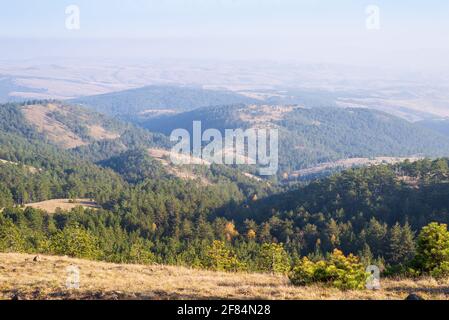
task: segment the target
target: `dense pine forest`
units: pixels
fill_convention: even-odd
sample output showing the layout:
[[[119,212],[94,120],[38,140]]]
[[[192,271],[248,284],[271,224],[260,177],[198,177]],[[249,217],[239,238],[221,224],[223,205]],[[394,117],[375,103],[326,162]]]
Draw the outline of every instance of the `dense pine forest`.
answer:
[[[164,139],[132,126],[123,131],[119,141],[109,140],[67,150],[55,146],[23,119],[21,109],[24,105],[9,104],[0,106],[0,209],[0,251],[11,252],[48,253],[116,262],[158,263],[224,270],[239,270],[273,272],[285,272],[307,255],[311,261],[319,260],[333,252],[333,257],[339,258],[339,254],[357,254],[365,265],[374,263],[387,272],[398,272],[413,261],[416,255],[417,236],[422,228],[432,222],[449,223],[449,160],[445,159],[421,161],[348,170],[304,185],[281,186],[274,182],[254,179],[233,168],[215,165],[196,169],[208,183],[176,177],[148,154],[143,146],[163,146]],[[78,207],[68,212],[60,211],[50,213],[24,206],[32,202],[68,197],[74,203],[80,198],[92,199],[99,205],[100,209],[86,209]],[[139,139],[147,141],[138,147]]]

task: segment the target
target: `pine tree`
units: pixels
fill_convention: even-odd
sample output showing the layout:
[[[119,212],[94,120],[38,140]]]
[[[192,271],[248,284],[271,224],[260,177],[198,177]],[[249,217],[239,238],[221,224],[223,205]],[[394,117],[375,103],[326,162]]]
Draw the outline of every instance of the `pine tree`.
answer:
[[[402,228],[397,222],[391,229],[389,233],[389,240],[388,256],[388,263],[395,265],[404,265],[408,263],[413,257],[415,253],[415,249],[414,234],[409,224],[407,222]]]
[[[375,258],[383,255],[385,251],[386,247],[387,237],[388,233],[388,229],[387,225],[379,222],[374,218],[372,218],[369,223],[367,228],[365,230],[365,241],[369,246]]]
[[[13,205],[13,198],[11,193],[9,189],[1,183],[0,184],[0,210],[5,207],[8,207]]]
[[[417,241],[417,252],[415,262],[415,264],[422,272],[429,273],[436,276],[441,276],[449,274],[449,234],[446,224],[430,223],[430,224],[422,228]]]

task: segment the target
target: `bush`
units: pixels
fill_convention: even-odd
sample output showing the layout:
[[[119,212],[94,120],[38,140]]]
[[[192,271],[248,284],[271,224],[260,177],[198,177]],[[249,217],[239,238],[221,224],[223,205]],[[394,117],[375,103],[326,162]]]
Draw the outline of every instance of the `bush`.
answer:
[[[19,230],[10,220],[4,219],[0,215],[0,252],[25,252],[25,240]]]
[[[244,264],[238,260],[235,254],[231,249],[226,246],[225,242],[216,240],[208,247],[205,260],[204,266],[209,269],[216,271],[234,271],[244,270]]]
[[[351,254],[345,258],[344,254],[341,251],[336,249],[328,258],[327,260],[321,260],[317,262],[310,261],[307,257],[302,258],[297,266],[292,271],[289,276],[292,284],[300,286],[309,285],[315,283],[320,283],[338,288],[344,290],[355,289],[360,290],[365,288],[367,279],[369,274],[365,272],[365,268],[360,262],[359,258]]]
[[[58,255],[66,255],[72,257],[94,259],[98,258],[100,254],[98,247],[98,241],[90,232],[76,225],[67,227],[63,230],[58,232],[51,237],[49,246],[51,253]]]
[[[441,277],[449,275],[449,234],[446,224],[430,223],[430,224],[422,228],[417,241],[417,250],[414,265],[421,273],[425,273],[435,277]]]
[[[143,240],[142,238],[139,238],[131,245],[128,260],[128,262],[132,263],[147,264],[151,264],[155,262],[155,258],[153,253],[152,253],[150,249],[152,244],[148,241]]]
[[[259,254],[259,258],[258,267],[260,271],[275,273],[283,274],[287,274],[290,270],[290,261],[289,257],[282,244],[270,243],[266,243],[262,245]]]

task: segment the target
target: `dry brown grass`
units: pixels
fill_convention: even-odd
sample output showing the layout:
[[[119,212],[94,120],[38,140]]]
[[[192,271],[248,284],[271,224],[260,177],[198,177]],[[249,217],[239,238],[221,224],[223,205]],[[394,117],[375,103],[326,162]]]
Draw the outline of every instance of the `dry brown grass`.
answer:
[[[194,167],[186,164],[199,165],[210,166],[210,163],[206,161],[196,157],[183,155],[178,153],[161,149],[153,148],[148,150],[148,154],[155,159],[161,163],[165,168],[167,172],[181,179],[186,180],[195,180],[206,186],[211,184],[211,182],[203,176],[195,174],[192,169]],[[176,159],[181,163],[187,163],[184,165],[176,165],[172,163],[170,159]]]
[[[96,140],[114,140],[120,137],[120,135],[116,133],[108,131],[106,129],[99,125],[92,125],[88,127],[89,133],[89,135],[95,139]]]
[[[37,131],[44,134],[51,142],[62,148],[69,149],[75,148],[81,146],[87,145],[90,141],[85,141],[65,124],[54,118],[51,114],[52,111],[57,111],[74,119],[86,122],[89,137],[97,141],[106,140],[114,140],[121,136],[117,133],[108,131],[99,124],[88,124],[89,120],[87,114],[79,114],[76,110],[73,110],[69,107],[57,104],[53,104],[49,103],[44,105],[31,105],[23,108],[22,110],[27,121],[36,127]]]
[[[250,123],[255,124],[263,124],[268,125],[270,122],[282,120],[286,117],[297,108],[300,108],[296,106],[261,105],[263,106],[255,105],[251,105],[240,110],[240,120]]]
[[[148,149],[148,154],[162,164],[170,174],[184,180],[197,180],[205,186],[213,184],[207,178],[194,172],[194,166],[206,166],[208,167],[212,164],[208,161],[197,157],[185,155],[172,151],[154,148]],[[241,163],[250,163],[250,162],[248,157],[237,154],[236,159]],[[243,173],[246,177],[262,182],[262,179],[254,175],[247,173]],[[223,156],[234,152],[234,149],[223,149]],[[171,159],[175,159],[180,164],[178,165],[174,164]]]
[[[48,113],[58,109],[56,105],[49,104],[47,105],[35,105],[29,106],[23,109],[26,120],[35,126],[39,132],[45,134],[49,140],[59,146],[67,149],[79,147],[88,144],[63,124],[49,116]]]
[[[263,274],[225,273],[196,270],[181,267],[161,266],[126,265],[97,262],[61,257],[43,256],[41,262],[33,262],[34,255],[8,253],[0,253],[0,299],[9,299],[15,296],[24,299],[283,299],[403,299],[412,291],[428,299],[447,299],[449,294],[449,280],[439,283],[432,279],[410,280],[386,280],[382,282],[382,289],[378,291],[344,291],[320,286],[298,287],[291,286],[286,277]],[[67,276],[66,267],[76,265],[80,270],[80,289],[67,290],[65,286]]]
[[[27,204],[24,206],[29,207],[36,209],[43,210],[49,213],[55,213],[58,208],[65,211],[70,211],[70,210],[80,206],[85,208],[96,209],[100,207],[94,202],[88,199],[76,199],[75,202],[72,202],[68,199],[54,199],[50,200],[36,203]]]

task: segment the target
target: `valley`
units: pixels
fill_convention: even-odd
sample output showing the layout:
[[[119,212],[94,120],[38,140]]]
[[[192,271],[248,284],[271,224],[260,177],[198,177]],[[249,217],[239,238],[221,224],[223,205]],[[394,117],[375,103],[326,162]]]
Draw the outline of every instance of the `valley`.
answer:
[[[443,157],[449,149],[449,139],[441,133],[379,111],[362,109],[311,108],[295,105],[237,104],[199,108],[131,122],[76,105],[55,101],[31,101],[27,103],[5,104],[0,106],[0,255],[4,260],[0,266],[1,297],[5,299],[198,299],[403,299],[414,291],[428,299],[446,299],[449,294],[435,273],[442,272],[438,267],[431,269],[418,263],[423,251],[420,240],[428,228],[438,228],[443,233],[449,220],[448,188],[449,160]],[[259,177],[251,167],[219,165],[186,155],[191,165],[174,165],[168,133],[174,128],[188,128],[194,120],[201,120],[203,128],[277,128],[280,132],[280,175],[272,177]],[[295,276],[299,268],[319,268],[325,263],[342,266],[331,259],[347,259],[363,278],[365,265],[377,265],[384,276],[382,289],[374,292],[362,289],[364,280],[327,280],[297,284]],[[77,264],[87,274],[86,286],[76,291],[67,290],[58,282],[65,267]],[[129,279],[125,282],[111,280],[124,275]],[[11,278],[10,271],[21,276]]]
[[[322,171],[327,167],[333,168],[338,167],[347,168],[357,164],[370,164],[372,158],[379,158],[374,164],[382,162],[381,158],[414,158],[447,156],[449,148],[449,138],[430,128],[408,122],[404,120],[379,111],[357,108],[345,108],[347,109],[325,107],[307,108],[295,105],[232,105],[203,108],[184,112],[155,119],[149,119],[137,124],[151,131],[169,135],[173,129],[182,128],[192,133],[194,121],[201,121],[202,129],[206,130],[210,128],[218,129],[223,135],[226,129],[241,128],[245,130],[249,128],[275,128],[279,130],[279,177],[301,170],[318,167],[311,171]]]

